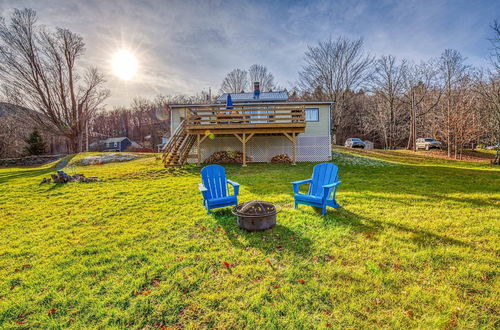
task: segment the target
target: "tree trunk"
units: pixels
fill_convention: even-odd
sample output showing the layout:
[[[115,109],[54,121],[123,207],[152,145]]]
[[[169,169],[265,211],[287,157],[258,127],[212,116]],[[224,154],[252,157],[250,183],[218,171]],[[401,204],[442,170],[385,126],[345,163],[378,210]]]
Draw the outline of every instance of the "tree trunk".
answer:
[[[492,162],[492,164],[496,165],[500,165],[500,135],[497,136],[497,141],[496,154],[495,158]]]

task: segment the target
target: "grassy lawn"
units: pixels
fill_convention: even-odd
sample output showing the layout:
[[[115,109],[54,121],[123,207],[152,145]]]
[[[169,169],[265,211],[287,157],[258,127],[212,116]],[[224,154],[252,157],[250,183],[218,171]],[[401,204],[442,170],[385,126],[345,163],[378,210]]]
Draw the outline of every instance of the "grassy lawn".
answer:
[[[67,170],[103,178],[99,183],[39,184],[41,178],[54,171],[49,167],[0,169],[0,327],[104,328],[177,326],[190,328],[211,327],[223,328],[400,327],[442,328],[499,328],[500,170],[487,164],[450,161],[404,151],[349,152],[338,148],[334,161],[339,166],[342,183],[337,198],[342,207],[321,217],[319,211],[303,205],[294,211],[291,181],[309,178],[314,164],[282,165],[252,164],[247,167],[226,166],[229,178],[241,184],[240,200],[265,199],[284,205],[277,227],[267,232],[249,233],[239,230],[228,208],[206,215],[198,190],[199,168],[192,165],[180,170],[165,171],[153,156],[127,162],[71,168]]]

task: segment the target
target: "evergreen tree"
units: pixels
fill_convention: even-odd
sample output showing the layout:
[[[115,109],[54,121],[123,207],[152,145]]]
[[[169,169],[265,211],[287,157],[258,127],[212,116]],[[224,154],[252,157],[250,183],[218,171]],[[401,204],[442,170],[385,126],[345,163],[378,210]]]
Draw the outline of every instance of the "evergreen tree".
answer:
[[[40,155],[45,153],[46,151],[47,146],[45,142],[40,134],[37,130],[34,130],[30,135],[28,139],[24,140],[28,144],[25,148],[25,151],[30,155]]]

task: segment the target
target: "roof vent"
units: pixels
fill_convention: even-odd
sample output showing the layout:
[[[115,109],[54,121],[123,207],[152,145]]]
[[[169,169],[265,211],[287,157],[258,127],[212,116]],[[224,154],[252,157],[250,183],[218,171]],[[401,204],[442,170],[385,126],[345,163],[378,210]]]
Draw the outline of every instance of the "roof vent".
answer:
[[[260,94],[260,83],[258,82],[254,82],[254,99],[258,99]]]

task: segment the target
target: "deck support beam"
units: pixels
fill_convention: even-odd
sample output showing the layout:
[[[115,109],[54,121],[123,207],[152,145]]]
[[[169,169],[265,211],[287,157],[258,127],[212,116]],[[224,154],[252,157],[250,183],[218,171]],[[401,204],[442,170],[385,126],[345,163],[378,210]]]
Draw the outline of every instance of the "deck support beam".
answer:
[[[296,165],[296,140],[297,136],[295,132],[288,133],[284,132],[284,136],[289,139],[292,143],[292,165]]]
[[[243,133],[242,136],[242,150],[243,154],[242,165],[244,167],[248,166],[246,164],[246,133]]]
[[[200,143],[201,138],[200,134],[197,134],[197,166],[200,166],[201,164],[201,156],[200,147],[201,141]]]
[[[246,161],[246,145],[249,140],[254,136],[254,133],[246,134],[248,133],[242,133],[241,137],[239,134],[235,133],[234,132],[234,136],[242,143],[242,154],[243,152],[242,166],[245,167],[247,166]]]
[[[200,166],[201,164],[201,143],[209,136],[205,134],[202,138],[202,136],[201,134],[197,134],[197,166]]]

